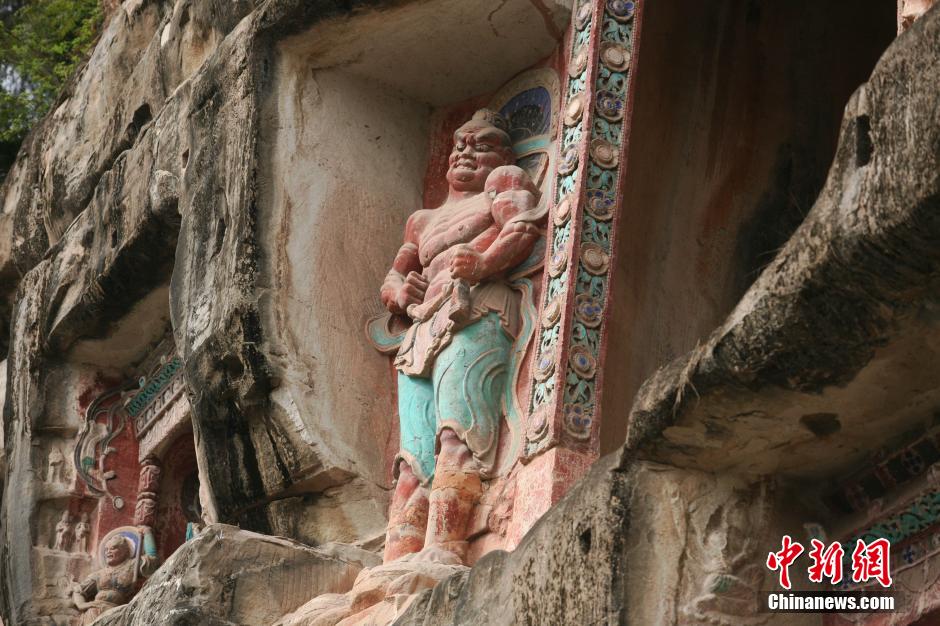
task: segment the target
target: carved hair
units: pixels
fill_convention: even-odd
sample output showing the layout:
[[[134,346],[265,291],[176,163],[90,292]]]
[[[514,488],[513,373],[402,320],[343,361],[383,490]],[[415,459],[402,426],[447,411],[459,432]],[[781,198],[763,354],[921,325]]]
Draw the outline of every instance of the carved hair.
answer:
[[[509,132],[509,123],[507,119],[497,112],[487,108],[482,108],[475,112],[471,119],[479,121],[483,121],[508,134]]]
[[[105,548],[106,549],[110,546],[123,546],[124,552],[128,559],[134,555],[134,547],[129,539],[120,535],[116,535],[109,540]]]

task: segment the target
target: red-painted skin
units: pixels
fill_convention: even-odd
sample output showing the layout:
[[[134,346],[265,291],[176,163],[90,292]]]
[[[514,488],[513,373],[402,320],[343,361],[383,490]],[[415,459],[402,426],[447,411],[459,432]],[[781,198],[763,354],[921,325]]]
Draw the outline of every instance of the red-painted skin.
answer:
[[[539,235],[538,229],[531,223],[509,221],[515,216],[534,208],[537,199],[534,186],[521,169],[507,167],[490,178],[495,168],[511,164],[514,158],[508,134],[483,120],[473,120],[456,130],[447,175],[449,189],[447,201],[438,209],[417,211],[408,220],[402,245],[381,290],[382,303],[393,313],[406,315],[409,305],[418,305],[436,296],[455,278],[474,284],[497,277],[528,258]],[[406,462],[401,462],[399,478],[392,504],[384,558],[386,562],[425,547],[433,546],[452,552],[464,561],[470,513],[481,492],[481,483],[468,447],[452,430],[444,429],[439,436],[440,449],[430,492],[421,485]],[[424,524],[427,528],[422,544],[419,531]]]
[[[510,218],[535,206],[534,189],[528,181],[514,179],[508,174],[495,181],[488,181],[489,174],[498,167],[511,163],[513,158],[507,134],[483,122],[472,121],[458,129],[447,175],[450,187],[447,202],[437,209],[416,211],[407,221],[404,240],[381,291],[382,302],[392,313],[405,314],[409,305],[418,304],[437,295],[452,278],[460,278],[474,284],[495,276],[517,265],[527,258],[538,236],[538,228],[526,222],[507,223]],[[495,199],[481,193],[488,182],[497,195]]]
[[[391,502],[385,549],[383,557],[384,562],[391,562],[404,555],[420,551],[423,547],[428,518],[428,490],[422,486],[407,462],[402,461],[399,466],[398,482]]]

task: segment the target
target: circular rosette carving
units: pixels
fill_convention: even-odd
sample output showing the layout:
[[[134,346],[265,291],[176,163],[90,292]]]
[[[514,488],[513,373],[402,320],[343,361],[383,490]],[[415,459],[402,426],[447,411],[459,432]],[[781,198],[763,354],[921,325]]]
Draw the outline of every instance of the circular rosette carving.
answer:
[[[581,261],[585,269],[590,273],[594,275],[601,275],[605,274],[609,266],[609,256],[601,246],[593,243],[584,243],[581,249]]]
[[[541,410],[533,414],[531,419],[528,424],[526,430],[526,436],[529,441],[535,442],[543,438],[548,433],[548,421],[546,417],[545,411]]]
[[[592,420],[585,406],[579,403],[570,403],[563,406],[563,422],[566,432],[573,437],[577,439],[584,440],[589,438],[591,430]]]
[[[562,156],[561,162],[558,167],[559,174],[563,175],[567,175],[577,170],[579,162],[579,153],[577,144],[567,148],[564,152]]]
[[[590,153],[593,160],[601,167],[605,169],[613,169],[617,167],[619,163],[619,151],[617,146],[603,139],[594,139],[591,143]]]
[[[608,121],[615,122],[619,121],[623,118],[624,112],[624,101],[622,97],[617,94],[610,91],[598,91],[596,97],[596,109],[599,115]]]
[[[583,346],[573,346],[569,354],[569,363],[571,367],[580,378],[587,379],[592,379],[596,372],[596,361],[593,355],[587,347]]]
[[[629,49],[615,42],[603,42],[600,47],[600,60],[611,70],[617,72],[625,72],[629,67],[632,55]]]
[[[580,93],[570,98],[565,110],[564,122],[566,126],[575,126],[581,121],[585,110],[584,101],[585,103],[585,97],[584,93]]]
[[[551,328],[560,320],[561,310],[560,298],[556,297],[546,304],[541,317],[541,323],[544,328]]]
[[[622,23],[626,23],[633,19],[636,9],[636,3],[631,0],[607,0],[607,10],[611,17],[617,21]]]
[[[575,52],[570,62],[569,68],[569,76],[572,78],[577,78],[586,70],[589,59],[589,51],[587,46],[583,45]]]
[[[613,197],[605,191],[598,189],[591,189],[586,192],[587,201],[585,207],[587,213],[597,221],[609,221],[613,216],[614,205],[615,203]]]
[[[577,320],[585,326],[591,328],[595,328],[601,324],[604,309],[600,300],[588,294],[579,294],[575,300],[574,314]]]
[[[552,277],[558,277],[563,273],[567,266],[568,256],[566,250],[562,248],[553,253],[549,260],[549,272]]]
[[[560,226],[564,225],[570,217],[572,211],[573,199],[570,195],[566,195],[555,207],[553,213],[553,220],[556,226]]]
[[[543,382],[549,379],[554,372],[555,366],[555,355],[553,350],[549,350],[540,354],[535,366],[535,377],[538,382]]]
[[[581,30],[588,24],[591,18],[593,10],[593,4],[590,0],[582,1],[574,13],[574,22],[576,30]]]

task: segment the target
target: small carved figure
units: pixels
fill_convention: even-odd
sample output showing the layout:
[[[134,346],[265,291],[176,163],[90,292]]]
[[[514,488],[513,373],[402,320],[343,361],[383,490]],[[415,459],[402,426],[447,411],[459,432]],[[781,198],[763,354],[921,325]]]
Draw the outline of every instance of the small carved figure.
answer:
[[[767,495],[763,492],[754,500],[739,499],[730,506],[719,507],[711,517],[703,533],[701,543],[703,576],[697,594],[687,606],[683,607],[680,624],[702,624],[756,626],[767,622],[770,616],[760,611],[762,582],[767,569],[759,555],[760,535],[766,527],[767,509]]]
[[[134,558],[132,545],[126,537],[117,535],[108,540],[105,550],[105,566],[92,574],[81,583],[73,586],[72,601],[82,614],[82,625],[88,625],[94,622],[104,611],[125,604],[131,600],[136,591],[138,576],[147,577],[155,571],[159,563],[152,531],[149,527],[139,527],[142,547],[141,554]]]
[[[64,510],[60,520],[55,527],[55,537],[53,549],[61,551],[69,551],[73,542],[74,537],[70,513]]]
[[[81,553],[86,553],[88,548],[88,538],[90,534],[90,527],[87,513],[82,513],[81,517],[75,528],[75,546],[77,551]]]
[[[506,279],[510,271],[528,258],[541,234],[537,189],[525,171],[515,165],[505,118],[485,108],[455,132],[448,172],[449,196],[439,209],[416,211],[407,221],[403,243],[381,288],[381,301],[391,313],[409,316],[413,321],[396,356],[401,445],[396,464],[398,480],[392,504],[384,557],[386,562],[423,549],[434,558],[464,561],[472,511],[482,492],[482,480],[491,476],[495,463],[510,350],[521,328],[520,301]]]
[[[63,481],[63,473],[65,458],[58,447],[53,446],[48,454],[47,463],[47,469],[46,482],[51,483],[59,483]]]

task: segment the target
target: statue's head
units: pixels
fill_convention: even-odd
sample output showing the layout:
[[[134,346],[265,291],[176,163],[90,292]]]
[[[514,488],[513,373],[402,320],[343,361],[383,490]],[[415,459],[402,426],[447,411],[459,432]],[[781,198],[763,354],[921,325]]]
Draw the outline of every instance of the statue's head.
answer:
[[[447,179],[451,187],[456,191],[475,192],[482,191],[488,175],[494,168],[514,163],[514,157],[506,120],[499,114],[488,109],[481,109],[475,113],[472,119],[458,128],[454,135],[454,145],[449,161]]]
[[[130,556],[130,547],[127,539],[121,536],[115,536],[109,540],[105,548],[105,561],[108,566],[116,566],[126,561]]]

